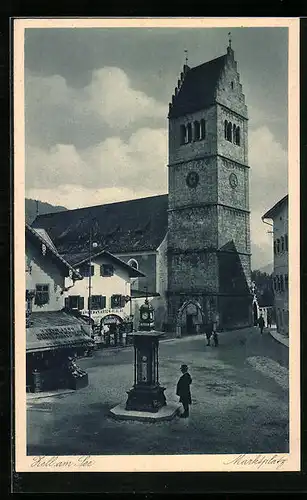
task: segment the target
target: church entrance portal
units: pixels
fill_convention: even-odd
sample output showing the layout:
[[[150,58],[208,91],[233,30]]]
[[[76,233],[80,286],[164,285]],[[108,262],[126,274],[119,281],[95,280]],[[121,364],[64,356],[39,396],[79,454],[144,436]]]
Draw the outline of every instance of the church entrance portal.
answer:
[[[178,312],[177,318],[176,329],[176,334],[179,338],[183,335],[194,335],[202,332],[203,318],[203,314],[201,306],[198,302],[186,301],[180,308]]]

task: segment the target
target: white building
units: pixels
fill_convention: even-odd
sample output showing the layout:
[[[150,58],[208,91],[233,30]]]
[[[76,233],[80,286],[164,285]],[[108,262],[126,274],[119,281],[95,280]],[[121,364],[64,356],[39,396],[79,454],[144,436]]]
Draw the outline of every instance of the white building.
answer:
[[[131,297],[131,283],[134,279],[145,276],[142,272],[106,251],[101,249],[90,257],[89,252],[85,252],[76,254],[65,254],[65,258],[83,277],[83,279],[75,283],[74,288],[67,288],[66,309],[78,311],[84,317],[90,318],[93,325],[94,325],[96,334],[101,335],[106,337],[106,342],[117,344],[117,340],[120,340],[121,335],[132,330],[133,324],[133,315]]]
[[[288,194],[280,200],[269,210],[263,215],[262,220],[269,219],[273,221],[274,251],[274,261],[273,282],[276,316],[277,332],[288,335],[289,329],[289,313],[288,290]]]

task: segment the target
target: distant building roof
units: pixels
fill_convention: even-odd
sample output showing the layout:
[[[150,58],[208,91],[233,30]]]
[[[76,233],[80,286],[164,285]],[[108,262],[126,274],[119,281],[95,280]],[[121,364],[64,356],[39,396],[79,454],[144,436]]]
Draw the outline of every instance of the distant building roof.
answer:
[[[262,216],[262,219],[273,219],[275,216],[282,208],[287,202],[288,204],[288,194],[281,199],[269,210]]]
[[[193,68],[187,68],[184,77],[177,95],[173,99],[172,105],[170,106],[169,117],[174,118],[206,108],[213,104],[215,99],[215,92],[221,72],[225,65],[227,59],[227,54],[200,65]]]
[[[59,265],[72,273],[72,277],[75,279],[82,279],[81,274],[74,269],[73,266],[68,263],[58,252],[55,248],[54,245],[47,240],[41,235],[42,233],[37,231],[32,227],[26,223],[25,230],[26,234],[26,238],[27,238],[35,244],[41,244],[39,245],[45,244],[47,251],[49,251],[52,258],[56,260]]]
[[[133,267],[117,257],[116,257],[109,252],[104,250],[99,250],[92,254],[91,259],[94,262],[96,257],[104,256],[112,262],[123,269],[128,273],[129,277],[145,277],[145,274]],[[85,251],[74,254],[63,254],[63,256],[72,266],[77,267],[81,264],[88,262],[90,258],[89,255],[89,249],[83,250]]]
[[[89,231],[92,226],[93,241],[97,242],[99,248],[114,253],[157,250],[166,235],[168,224],[168,194],[114,203],[52,213],[38,216],[32,224],[34,228],[46,229],[60,254],[74,254],[87,251],[89,240]]]

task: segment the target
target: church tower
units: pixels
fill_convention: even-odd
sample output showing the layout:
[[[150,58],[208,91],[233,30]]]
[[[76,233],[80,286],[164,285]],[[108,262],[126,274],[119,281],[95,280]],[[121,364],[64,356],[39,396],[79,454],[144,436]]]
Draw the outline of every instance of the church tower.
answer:
[[[168,164],[169,196],[168,226],[168,322],[171,329],[177,328],[177,334],[204,332],[207,324],[216,321],[219,329],[247,326],[251,324],[250,267],[250,222],[249,199],[248,132],[248,115],[236,62],[230,40],[226,55],[190,69],[186,61],[169,107],[169,160]]]

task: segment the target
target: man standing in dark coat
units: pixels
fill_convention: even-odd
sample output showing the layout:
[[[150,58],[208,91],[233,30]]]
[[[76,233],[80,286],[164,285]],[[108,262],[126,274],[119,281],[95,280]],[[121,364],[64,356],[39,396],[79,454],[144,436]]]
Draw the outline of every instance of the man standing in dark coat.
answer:
[[[263,331],[265,324],[264,319],[262,315],[262,313],[259,318],[258,323],[261,335],[262,333],[263,335]]]
[[[180,415],[180,418],[187,418],[189,415],[189,406],[192,403],[191,398],[190,386],[192,382],[192,378],[188,372],[188,366],[184,364],[185,365],[181,365],[181,369],[182,375],[179,380],[177,384],[176,395],[178,395],[180,399],[179,400],[182,404],[184,409],[184,413]]]

